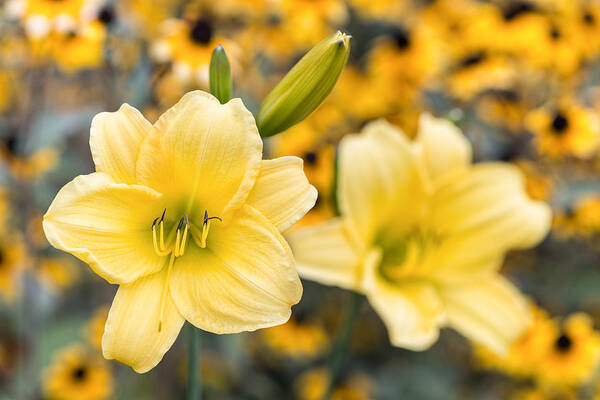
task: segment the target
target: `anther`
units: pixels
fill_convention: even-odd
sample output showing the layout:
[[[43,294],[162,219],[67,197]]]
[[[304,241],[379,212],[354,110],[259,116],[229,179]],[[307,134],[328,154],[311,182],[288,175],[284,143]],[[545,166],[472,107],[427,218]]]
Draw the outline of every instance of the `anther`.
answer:
[[[164,220],[164,219],[166,212],[166,207],[163,211],[162,215],[160,219],[160,222],[163,222]]]
[[[216,216],[210,217],[208,217],[208,213],[205,210],[204,221],[205,226],[209,220],[214,219],[218,219],[221,223],[222,221],[222,219],[221,218]]]

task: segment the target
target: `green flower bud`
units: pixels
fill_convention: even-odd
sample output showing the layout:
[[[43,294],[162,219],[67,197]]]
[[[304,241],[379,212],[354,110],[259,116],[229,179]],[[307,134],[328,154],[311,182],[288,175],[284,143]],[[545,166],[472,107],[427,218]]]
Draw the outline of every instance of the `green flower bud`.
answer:
[[[333,89],[347,61],[350,50],[350,36],[337,31],[338,32],[319,43],[300,59],[264,100],[257,115],[257,124],[261,135],[265,137],[274,135],[300,122],[313,112],[325,99]]]
[[[223,104],[227,103],[231,98],[232,80],[230,65],[224,48],[220,45],[219,45],[213,50],[209,68],[209,76],[210,92]]]

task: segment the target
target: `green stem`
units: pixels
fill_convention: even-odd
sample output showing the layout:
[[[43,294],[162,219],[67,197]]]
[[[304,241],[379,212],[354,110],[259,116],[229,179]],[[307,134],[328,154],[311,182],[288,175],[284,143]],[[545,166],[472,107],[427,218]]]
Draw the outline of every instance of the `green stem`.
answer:
[[[188,383],[187,400],[202,400],[202,388],[201,375],[199,372],[201,345],[201,332],[191,324],[189,324],[188,329]]]
[[[345,319],[337,335],[336,341],[331,353],[329,364],[330,377],[328,389],[323,399],[330,399],[341,373],[346,354],[352,328],[359,309],[360,304],[362,299],[362,295],[353,291],[350,305],[347,311]]]

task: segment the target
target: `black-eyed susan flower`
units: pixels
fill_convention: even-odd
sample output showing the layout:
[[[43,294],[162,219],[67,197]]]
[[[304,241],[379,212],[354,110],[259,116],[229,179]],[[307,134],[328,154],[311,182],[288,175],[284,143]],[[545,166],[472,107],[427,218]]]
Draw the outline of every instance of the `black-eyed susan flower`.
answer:
[[[526,333],[510,347],[509,351],[503,356],[497,356],[480,347],[477,352],[482,365],[491,368],[497,369],[509,374],[525,378],[533,378],[541,384],[553,387],[575,387],[587,382],[592,376],[600,360],[600,334],[593,329],[593,322],[587,314],[581,313],[573,314],[562,321],[558,319],[551,319],[545,311],[533,307],[533,323]]]
[[[455,66],[448,75],[446,81],[448,92],[454,97],[460,100],[468,101],[481,92],[485,90],[505,90],[510,87],[515,77],[517,72],[506,57],[488,53],[484,50],[476,50],[467,53],[457,60]]]
[[[548,233],[551,218],[549,206],[527,198],[521,172],[513,166],[500,163],[483,163],[471,166],[471,145],[451,123],[425,115],[421,120],[416,142],[410,142],[403,133],[382,120],[369,124],[360,135],[347,136],[340,142],[338,170],[339,176],[337,195],[342,216],[317,226],[291,231],[288,236],[296,257],[300,273],[306,278],[364,293],[386,324],[393,345],[419,350],[427,348],[437,339],[440,327],[450,325],[469,338],[502,352],[525,331],[530,321],[528,306],[516,288],[498,273],[506,250],[532,247]]]
[[[20,236],[12,234],[11,235],[3,234],[3,238],[0,242],[0,295],[5,301],[10,302],[15,300],[16,296],[20,293],[21,285],[21,278],[24,271],[29,265],[25,244]]]
[[[84,333],[86,338],[92,347],[101,350],[102,344],[102,337],[104,333],[105,326],[109,311],[109,306],[100,306],[94,313],[92,317],[84,327]]]
[[[522,159],[519,159],[512,161],[523,173],[525,177],[525,186],[527,194],[534,200],[548,201],[553,192],[554,186],[552,179],[541,171],[539,167],[533,162]]]
[[[90,69],[99,67],[103,64],[104,44],[106,33],[105,26],[101,23],[97,21],[77,27],[65,33],[57,33],[50,39],[52,44],[52,56],[56,63],[63,72],[75,72],[84,69]]]
[[[558,236],[562,238],[567,238],[575,236],[584,237],[590,237],[600,233],[600,196],[592,194],[577,199],[574,204],[568,206],[557,212],[554,221],[554,228]]]
[[[529,113],[526,118],[526,126],[534,135],[534,143],[541,154],[553,157],[574,156],[582,158],[588,158],[596,152],[600,143],[600,123],[596,113],[569,100],[563,100],[557,105],[540,108]]]
[[[540,6],[533,1],[525,0],[501,2],[499,7],[488,8],[486,13],[481,14],[478,19],[471,21],[476,24],[472,32],[478,34],[489,49],[503,52],[517,56],[526,56],[532,52],[532,43],[541,43],[548,35],[548,22],[546,17],[541,11]]]
[[[291,251],[280,232],[290,227],[315,204],[316,190],[306,180],[300,159],[291,156],[262,161],[262,144],[253,116],[238,98],[221,105],[217,99],[205,92],[195,91],[187,94],[152,126],[137,110],[125,104],[116,113],[99,113],[92,122],[90,145],[97,172],[76,178],[61,189],[44,217],[44,231],[51,244],[78,257],[109,282],[120,285],[109,313],[102,344],[104,356],[120,360],[140,372],[146,372],[156,365],[174,342],[185,320],[202,329],[216,333],[232,333],[273,326],[287,321],[302,292]]]
[[[544,20],[544,35],[521,56],[536,68],[548,69],[564,76],[568,76],[574,74],[579,69],[582,59],[582,39],[578,34],[577,27],[569,21],[559,18],[548,18]]]
[[[217,32],[214,23],[211,19],[201,16],[191,20],[167,20],[161,26],[162,36],[153,43],[151,53],[157,62],[171,62],[176,77],[185,82],[194,82],[204,87],[208,87],[208,69],[213,49],[220,44],[224,46],[233,68],[237,65],[236,59],[237,47],[232,41],[225,38]]]
[[[38,179],[46,173],[53,169],[57,165],[59,157],[58,151],[55,148],[49,147],[39,149],[28,155],[23,155],[20,150],[17,138],[16,133],[5,138],[0,144],[0,163],[5,164],[7,168],[15,178],[28,181],[34,181]]]
[[[555,5],[557,17],[561,20],[570,25],[574,38],[574,44],[586,59],[592,59],[598,56],[600,49],[600,6],[597,1],[581,0],[573,0],[571,1],[555,1]]]
[[[329,339],[325,330],[320,325],[306,321],[297,321],[291,318],[287,323],[261,331],[261,337],[263,342],[273,353],[294,359],[313,359],[323,354],[329,347]]]
[[[499,126],[506,129],[511,132],[516,133],[521,132],[523,128],[523,122],[527,113],[530,109],[528,100],[523,92],[514,90],[513,88],[508,87],[500,90],[494,90],[484,93],[478,98],[476,106],[478,115],[485,121],[491,124]]]
[[[310,47],[315,43],[319,42],[322,38],[333,34],[340,26],[344,25],[349,16],[347,8],[346,2],[342,0],[281,0],[282,17],[285,19],[288,32],[287,36],[295,47]]]
[[[349,0],[350,6],[363,18],[369,18],[379,20],[383,20],[396,21],[403,16],[410,4],[410,2],[406,0]]]
[[[517,341],[513,343],[505,354],[499,355],[492,352],[483,346],[477,346],[475,353],[479,364],[484,368],[497,370],[516,377],[527,378],[534,376],[538,367],[538,363],[547,351],[554,344],[558,330],[557,323],[548,316],[547,312],[531,304],[532,322],[528,329]]]
[[[392,108],[396,103],[405,104],[414,101],[421,86],[429,82],[440,71],[440,64],[437,38],[425,27],[418,25],[413,27],[405,26],[397,26],[387,35],[379,40],[373,47],[368,56],[367,73],[370,79],[370,84],[377,88],[378,96],[382,97],[386,103],[392,104]]]
[[[315,368],[306,371],[297,377],[294,383],[295,392],[300,400],[316,400],[323,399],[327,393],[330,378],[327,370],[320,368]],[[366,376],[362,374],[351,374],[342,382],[333,389],[330,398],[333,400],[367,400],[373,398],[373,382]]]
[[[15,86],[13,82],[14,76],[11,72],[6,70],[0,69],[0,114],[2,114],[12,103]]]
[[[600,233],[600,195],[587,195],[578,200],[575,206],[575,217],[581,232],[585,235],[591,236]]]
[[[92,354],[79,344],[75,344],[59,351],[54,357],[52,363],[44,373],[43,384],[44,397],[51,400],[102,400],[110,397],[114,389],[113,378],[108,363],[98,356]]]
[[[38,281],[50,291],[55,292],[59,292],[69,287],[75,283],[79,277],[77,266],[72,258],[62,257],[40,257],[33,271]]]
[[[86,14],[86,10],[94,6],[93,1],[81,0],[10,0],[10,7],[13,11],[14,16],[21,18],[27,37],[33,40],[37,40],[42,39],[53,32],[58,32],[65,33],[75,28],[80,20]]]
[[[582,313],[577,313],[570,316],[563,321],[560,329],[555,336],[552,344],[537,365],[536,378],[545,384],[574,386],[590,381],[600,361],[600,334],[593,327],[593,322],[589,315]]]

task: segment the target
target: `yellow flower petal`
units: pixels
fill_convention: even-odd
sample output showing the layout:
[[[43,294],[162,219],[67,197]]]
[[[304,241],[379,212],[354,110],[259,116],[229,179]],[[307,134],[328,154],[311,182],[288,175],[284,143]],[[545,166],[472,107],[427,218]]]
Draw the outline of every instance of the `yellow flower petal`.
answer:
[[[164,310],[160,333],[158,328],[163,290],[166,286],[166,268],[160,272],[141,278],[133,283],[120,286],[114,299],[108,316],[102,341],[103,354],[105,358],[118,360],[130,366],[138,373],[146,372],[158,364],[167,350],[171,347],[177,337],[184,322],[170,295],[166,294]]]
[[[135,175],[136,161],[142,141],[153,127],[138,110],[124,103],[117,112],[103,112],[95,116],[91,124],[90,139],[90,147],[97,172],[104,172],[108,174],[118,183],[125,183],[132,184],[136,182]]]
[[[367,257],[365,264],[364,290],[370,303],[380,316],[386,325],[392,345],[413,350],[424,350],[431,346],[437,339],[439,335],[439,327],[445,320],[445,314],[444,305],[435,287],[430,282],[416,280],[399,283],[393,283],[386,280],[377,272],[381,256],[380,250],[373,250]]]
[[[527,328],[530,321],[530,309],[525,299],[514,286],[501,276],[497,275],[459,285],[453,285],[442,289],[442,296],[446,304],[449,325],[468,338],[485,346],[498,353],[504,353],[508,348]]]
[[[430,179],[435,180],[448,175],[464,170],[469,166],[472,156],[472,152],[470,143],[457,127],[449,121],[441,119],[434,118],[429,114],[422,114],[419,120],[419,129],[417,138],[417,142],[422,145],[422,155],[426,170]]]
[[[308,181],[303,170],[303,160],[297,157],[282,157],[272,160],[263,160],[256,183],[248,198],[247,203],[255,208],[265,216],[281,231],[288,229],[313,207],[317,198],[317,191]]]
[[[298,270],[301,276],[306,279],[314,280],[323,284],[338,286],[346,289],[359,290],[361,274],[359,250],[353,246],[346,228],[342,219],[334,219],[320,225],[293,230],[286,235],[295,256]]]
[[[551,210],[546,204],[531,200],[526,196],[522,174],[516,167],[498,163],[487,163],[474,166],[457,181],[442,188],[435,194],[432,201],[431,224],[446,236],[438,250],[437,259],[442,260],[437,267],[437,274],[452,279],[458,270],[471,273],[484,264],[496,268],[500,266],[503,253],[509,250],[532,247],[543,239],[549,230],[551,221]]]
[[[60,190],[44,217],[43,226],[47,239],[54,247],[69,252],[88,264],[99,275],[111,283],[125,283],[134,281],[140,277],[158,271],[162,266],[163,260],[154,254],[151,232],[151,224],[161,206],[162,196],[153,190],[143,186],[119,184],[115,183],[110,176],[104,173],[94,173],[77,177]]]
[[[198,91],[188,93],[174,106],[162,115],[142,145],[137,163],[137,177],[138,181],[163,193],[169,197],[169,203],[182,202],[183,212],[192,213],[191,209],[197,204],[197,216],[201,219],[205,210],[220,217],[242,205],[253,186],[259,172],[262,155],[262,144],[253,116],[244,106],[240,99],[234,99],[223,105],[210,94]]]
[[[171,293],[178,308],[188,321],[200,328],[215,333],[234,333],[278,325],[287,321],[291,313],[291,307],[300,300],[302,289],[290,249],[278,230],[258,211],[249,206],[244,206],[230,221],[224,220],[222,225],[215,223],[211,229],[206,250],[191,245],[184,255],[176,260],[170,283]]]
[[[338,196],[342,213],[349,221],[359,240],[369,243],[383,222],[393,219],[398,226],[407,226],[420,215],[424,189],[414,153],[409,142],[399,130],[383,120],[370,123],[360,135],[348,135],[340,143]]]

